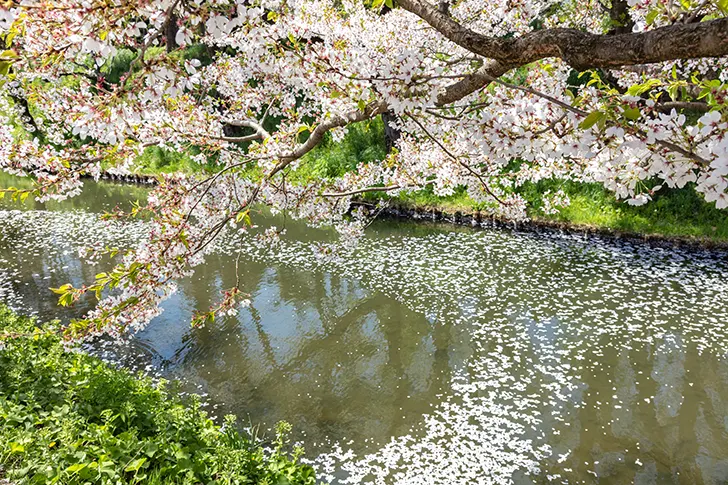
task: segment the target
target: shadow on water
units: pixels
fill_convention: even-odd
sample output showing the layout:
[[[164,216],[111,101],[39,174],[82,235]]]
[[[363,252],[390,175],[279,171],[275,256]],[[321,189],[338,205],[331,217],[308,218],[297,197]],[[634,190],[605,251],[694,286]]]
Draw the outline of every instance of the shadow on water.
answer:
[[[329,238],[326,232],[287,222],[288,242],[277,254],[247,253],[238,275],[252,304],[203,328],[189,328],[192,312],[206,309],[236,281],[234,257],[223,251],[210,256],[164,305],[164,312],[135,338],[123,357],[180,379],[187,390],[208,393],[214,415],[234,413],[243,421],[270,426],[287,419],[311,456],[331,451],[338,443],[354,451],[349,474],[360,468],[364,477],[391,456],[392,470],[406,469],[402,484],[411,475],[459,479],[453,470],[498,482],[535,483],[728,483],[728,283],[725,254],[655,249],[572,238],[527,235],[391,222],[374,223],[358,256],[337,265],[311,265],[304,241]],[[86,299],[73,309],[59,309],[49,287],[90,281],[111,262],[92,265],[76,256],[80,244],[98,239],[120,244],[137,242],[143,229],[100,225],[95,213],[145,197],[145,188],[87,183],[82,195],[68,202],[28,203],[24,214],[6,200],[0,208],[0,298],[27,313],[65,320],[85,313],[95,302]],[[284,225],[282,219],[261,219],[262,224]],[[408,456],[398,446],[417,450]]]

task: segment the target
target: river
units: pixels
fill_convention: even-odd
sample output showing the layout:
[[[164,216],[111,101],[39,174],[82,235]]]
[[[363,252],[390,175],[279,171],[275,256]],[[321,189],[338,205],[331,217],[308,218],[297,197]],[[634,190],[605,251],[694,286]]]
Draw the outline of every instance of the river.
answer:
[[[287,228],[280,246],[261,248],[248,239],[221,238],[214,254],[188,278],[178,282],[179,289],[164,305],[164,312],[123,348],[99,344],[92,350],[102,357],[167,378],[179,379],[184,390],[204,395],[212,415],[236,414],[242,423],[259,424],[264,431],[282,419],[294,424],[294,434],[322,478],[338,483],[426,484],[555,483],[726,483],[728,479],[728,253],[718,251],[666,248],[566,234],[536,234],[419,223],[375,221],[352,256],[333,261],[316,259],[310,243],[331,240],[332,233],[261,213],[253,215],[255,224]],[[81,195],[67,202],[42,204],[29,200],[22,206],[6,200],[0,206],[0,299],[22,313],[65,320],[82,314],[94,305],[89,299],[70,309],[59,308],[49,287],[90,281],[111,262],[89,263],[78,258],[78,249],[93,242],[129,248],[145,236],[145,223],[101,222],[100,212],[145,197],[147,188],[88,182]],[[235,256],[241,250],[239,273],[243,291],[251,294],[251,306],[197,330],[189,327],[192,312],[205,309],[236,281]],[[23,183],[2,175],[0,186]]]

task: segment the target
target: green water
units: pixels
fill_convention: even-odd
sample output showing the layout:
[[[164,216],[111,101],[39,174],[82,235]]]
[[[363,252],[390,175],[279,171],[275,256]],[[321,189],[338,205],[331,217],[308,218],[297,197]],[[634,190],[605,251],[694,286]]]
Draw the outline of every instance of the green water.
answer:
[[[344,483],[728,483],[728,261],[724,253],[666,249],[555,234],[543,235],[381,221],[373,224],[356,252],[339,261],[316,260],[310,243],[332,241],[332,233],[261,213],[254,216],[257,225],[287,227],[282,243],[274,249],[259,248],[250,240],[223,237],[216,252],[164,303],[164,311],[125,348],[97,345],[93,352],[151,372],[180,379],[185,390],[205,394],[212,415],[232,413],[264,430],[282,418],[294,424],[295,435],[323,476]],[[22,208],[5,200],[0,211],[0,297],[15,308],[45,318],[71,318],[93,307],[90,299],[70,310],[57,308],[49,287],[90,280],[111,263],[90,264],[78,258],[78,248],[93,242],[132,247],[144,237],[144,225],[100,222],[98,212],[145,197],[146,188],[90,182],[80,196],[64,203],[28,203]],[[238,277],[253,304],[200,330],[189,328],[191,312],[207,309]],[[235,253],[242,247],[241,263],[236,276]],[[19,184],[3,177],[0,184]]]

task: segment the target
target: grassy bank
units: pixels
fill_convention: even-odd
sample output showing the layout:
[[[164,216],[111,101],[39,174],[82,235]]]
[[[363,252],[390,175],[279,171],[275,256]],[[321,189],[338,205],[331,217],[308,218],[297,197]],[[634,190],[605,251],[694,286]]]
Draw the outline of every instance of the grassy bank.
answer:
[[[529,202],[528,216],[533,220],[554,222],[605,229],[629,233],[694,238],[715,241],[728,241],[728,213],[708,203],[690,187],[682,189],[664,189],[658,192],[653,201],[643,206],[634,207],[617,200],[614,195],[598,184],[582,184],[553,180],[529,183],[519,189],[520,194]],[[358,163],[381,159],[386,155],[382,121],[376,120],[369,123],[352,126],[342,142],[335,143],[327,137],[322,145],[307,154],[298,175],[298,179],[336,177],[354,169]],[[437,197],[427,190],[398,196],[394,202],[404,207],[427,209],[435,208],[446,211],[474,212],[481,208],[462,191],[450,197]],[[191,173],[211,168],[197,166],[188,156],[168,153],[151,147],[139,162],[139,171],[145,173],[153,173],[179,171]],[[558,214],[545,214],[542,209],[541,195],[549,190],[553,191],[562,189],[570,197],[571,205],[561,209]],[[373,195],[368,200],[372,200],[383,195]]]
[[[654,200],[644,206],[631,206],[617,199],[599,184],[582,184],[559,181],[550,181],[537,184],[527,184],[519,191],[529,203],[527,214],[530,219],[537,222],[553,223],[581,229],[594,229],[641,235],[647,235],[699,240],[709,242],[728,242],[728,213],[704,201],[690,186],[683,189],[664,189],[654,196]],[[415,208],[425,211],[435,209],[451,213],[472,213],[480,210],[480,206],[462,192],[446,198],[434,196],[429,190],[399,196],[392,202],[398,207]],[[548,190],[553,191],[563,189],[572,203],[555,214],[545,214],[542,209],[541,195]],[[377,196],[367,198],[372,202]]]
[[[14,484],[216,484],[315,484],[313,468],[298,462],[302,449],[287,452],[286,435],[289,425],[280,424],[278,436],[265,449],[260,441],[236,431],[232,418],[226,418],[226,426],[217,427],[200,407],[199,399],[182,400],[162,385],[154,385],[149,379],[114,368],[86,354],[66,352],[55,332],[57,326],[51,323],[38,328],[33,320],[17,316],[0,305],[0,479],[7,478]]]

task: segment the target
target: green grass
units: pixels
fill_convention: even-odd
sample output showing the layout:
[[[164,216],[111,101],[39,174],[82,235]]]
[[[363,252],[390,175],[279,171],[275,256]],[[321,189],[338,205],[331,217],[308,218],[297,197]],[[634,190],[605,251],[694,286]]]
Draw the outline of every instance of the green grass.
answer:
[[[355,170],[358,164],[384,159],[387,154],[384,135],[384,126],[381,118],[377,117],[376,119],[350,126],[344,139],[337,143],[330,136],[326,136],[321,144],[304,156],[301,162],[301,167],[297,170],[296,177],[301,180],[326,178],[330,179],[339,177],[350,171]]]
[[[0,475],[15,485],[30,484],[148,484],[152,485],[183,484],[288,484],[313,485],[315,481],[313,468],[297,462],[303,450],[295,449],[289,454],[286,436],[291,427],[284,423],[279,424],[278,433],[266,450],[257,438],[237,431],[232,417],[227,417],[225,427],[218,427],[201,408],[198,397],[183,401],[163,384],[155,385],[148,378],[112,367],[87,354],[65,351],[58,336],[58,324],[39,326],[32,320],[18,316],[0,305]]]
[[[656,193],[652,201],[642,206],[631,206],[624,202],[616,200],[613,194],[598,184],[580,184],[571,182],[558,184],[570,197],[571,205],[561,209],[559,214],[548,216],[543,215],[535,199],[548,188],[556,189],[557,183],[551,182],[531,185],[524,187],[523,194],[526,199],[532,201],[536,209],[530,212],[533,217],[575,224],[586,225],[633,233],[720,240],[724,241],[728,240],[728,212],[718,209],[712,204],[708,203],[690,186],[680,189],[664,188]]]
[[[728,241],[728,213],[708,203],[690,187],[679,189],[663,189],[657,193],[654,200],[643,206],[635,207],[617,199],[599,184],[583,184],[553,180],[527,184],[517,190],[529,203],[528,216],[535,220],[551,221],[630,233],[706,239],[717,241]],[[336,144],[328,135],[323,143],[305,156],[298,170],[291,174],[290,180],[300,183],[313,179],[332,179],[356,168],[359,163],[383,159],[386,155],[383,122],[378,118],[370,122],[353,125],[342,141]],[[483,209],[465,194],[463,189],[448,197],[436,197],[430,189],[400,195],[394,199],[395,203],[409,207],[432,208],[453,212],[470,212]],[[201,168],[186,155],[166,153],[157,148],[147,150],[140,165],[146,173],[179,171],[190,173],[215,169],[213,164]],[[555,191],[562,188],[571,198],[571,205],[561,209],[556,215],[545,215],[541,209],[541,195],[548,190]],[[387,197],[381,193],[364,197],[370,200]]]
[[[134,165],[134,169],[137,173],[144,174],[172,173],[179,172],[187,174],[191,174],[209,170],[210,166],[197,164],[191,157],[195,153],[182,153],[165,150],[156,146],[146,147],[141,156],[136,159]]]
[[[588,184],[560,181],[543,181],[537,184],[527,183],[518,192],[528,201],[528,217],[537,221],[547,221],[616,231],[626,233],[700,239],[715,241],[728,241],[728,213],[707,202],[691,187],[680,189],[663,189],[655,195],[654,200],[642,206],[630,206],[626,202],[617,200],[614,195],[599,184]],[[461,190],[448,197],[436,197],[429,189],[400,195],[394,199],[395,203],[404,207],[441,210],[449,212],[472,212],[483,209]],[[560,213],[548,215],[542,211],[541,195],[549,190],[555,191],[561,189],[568,194],[571,205],[560,209]],[[369,201],[383,196],[377,194],[368,196]]]
[[[328,134],[321,144],[302,158],[300,168],[290,175],[292,180],[304,182],[311,179],[333,179],[355,169],[358,164],[382,159],[387,155],[384,140],[384,129],[382,119],[378,118],[367,123],[360,123],[351,127],[342,142],[334,142]],[[202,165],[193,160],[192,156],[200,152],[181,153],[165,150],[159,147],[153,146],[145,149],[143,154],[135,160],[134,167],[136,172],[143,174],[154,174],[179,172],[189,174],[203,172],[213,172],[218,169],[214,160]]]

